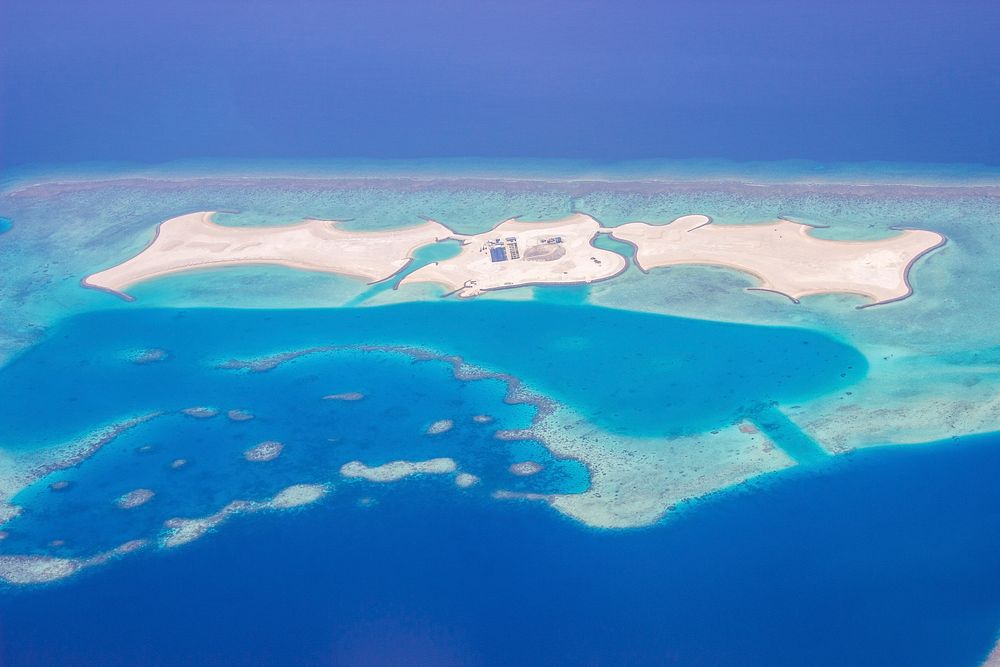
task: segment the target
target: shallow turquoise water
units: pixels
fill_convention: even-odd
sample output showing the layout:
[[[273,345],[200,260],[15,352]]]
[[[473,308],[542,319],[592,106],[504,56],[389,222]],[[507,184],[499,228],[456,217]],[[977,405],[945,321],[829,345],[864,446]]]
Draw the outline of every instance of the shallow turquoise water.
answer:
[[[252,420],[234,422],[222,414],[208,419],[173,413],[132,429],[103,447],[99,454],[73,468],[51,474],[18,494],[13,501],[27,510],[4,527],[10,535],[0,544],[1,553],[50,553],[85,557],[130,540],[156,537],[165,521],[173,517],[198,517],[211,514],[233,500],[262,500],[293,484],[338,484],[338,497],[360,499],[373,492],[365,483],[341,480],[338,473],[341,465],[355,459],[373,467],[396,459],[421,460],[444,456],[455,458],[460,469],[483,480],[472,493],[485,494],[497,488],[533,493],[576,493],[590,486],[586,468],[576,461],[558,460],[536,441],[498,441],[492,436],[497,430],[529,427],[534,410],[530,406],[505,404],[506,383],[498,380],[456,381],[449,364],[438,361],[416,362],[402,354],[348,350],[302,358],[264,373],[243,373],[205,369],[201,372],[228,376],[228,380],[213,386],[217,405],[250,413]],[[249,463],[242,454],[263,441],[279,441],[285,446],[277,460]],[[157,493],[149,503],[126,511],[115,506],[115,499],[139,487]],[[507,469],[511,464],[528,460],[544,465],[542,472],[528,477],[512,476]],[[430,436],[423,432],[438,419],[453,419],[455,426],[446,433]],[[323,395],[362,392],[361,401],[323,400]],[[195,383],[197,371],[185,365],[179,373]],[[48,486],[55,481],[71,483],[67,490],[53,491]],[[119,371],[143,374],[148,368],[131,366]],[[490,415],[490,423],[476,423],[475,415]],[[66,544],[54,550],[48,544],[57,538]],[[150,364],[180,364],[184,362],[170,359]],[[176,470],[172,462],[186,461]]]
[[[316,507],[292,513],[235,517],[215,533],[177,551],[148,551],[47,587],[2,592],[0,621],[19,632],[16,644],[0,639],[0,654],[19,660],[27,650],[59,662],[73,644],[66,632],[85,636],[86,655],[135,663],[141,647],[154,647],[164,664],[182,664],[211,645],[226,659],[239,662],[247,649],[263,664],[383,655],[377,646],[354,647],[359,635],[400,647],[411,664],[579,664],[591,659],[654,665],[673,655],[683,664],[730,664],[740,655],[762,664],[883,664],[898,657],[913,665],[966,664],[987,649],[995,623],[997,579],[986,554],[995,553],[996,486],[986,482],[996,449],[987,438],[966,453],[943,444],[909,453],[872,452],[842,457],[822,457],[779,409],[817,395],[846,391],[868,371],[864,356],[850,346],[814,331],[716,323],[606,309],[578,304],[585,287],[541,292],[560,296],[531,304],[496,301],[415,303],[373,308],[318,310],[116,309],[69,318],[0,372],[0,439],[9,451],[27,455],[126,416],[159,410],[171,413],[127,432],[80,466],[45,477],[14,499],[26,511],[8,524],[0,554],[88,555],[136,537],[155,537],[166,518],[208,515],[233,499],[263,500],[289,484],[334,482],[335,490]],[[496,440],[494,432],[530,425],[535,408],[505,403],[506,384],[498,379],[459,381],[443,360],[416,361],[398,352],[337,349],[298,356],[261,373],[219,365],[314,347],[356,345],[420,346],[514,375],[609,431],[625,435],[690,434],[750,418],[804,466],[685,507],[658,526],[636,531],[590,531],[548,510],[490,499],[493,490],[572,494],[588,487],[589,473],[578,462],[557,460],[537,442]],[[458,490],[449,476],[428,476],[383,486],[340,479],[336,471],[348,459],[370,463],[449,456],[483,480],[470,490]],[[248,410],[253,420],[195,419],[175,412],[193,406]],[[242,452],[262,440],[280,440],[286,448],[274,462],[249,463]],[[114,506],[114,498],[141,486],[157,491],[150,503],[126,512]],[[70,598],[104,609],[98,626],[86,614],[62,619]],[[529,458],[545,465],[536,477],[513,477],[508,465]],[[300,640],[290,643],[274,635],[243,636],[252,619]],[[158,610],[141,603],[141,617],[123,613],[140,584]],[[422,434],[431,421],[448,418],[456,427],[437,437]],[[220,602],[247,586],[242,613]],[[324,401],[323,395],[361,391],[360,402]],[[165,359],[136,364],[136,352],[162,349]],[[193,604],[203,610],[178,623],[176,609]],[[43,612],[60,619],[56,629],[38,620]],[[474,422],[477,413],[495,417],[489,425]],[[56,480],[72,482],[64,491],[48,488]]]
[[[686,434],[722,427],[747,417],[759,404],[794,402],[846,387],[864,376],[868,363],[855,349],[818,333],[804,330],[717,323],[573,305],[486,301],[469,303],[416,303],[374,308],[306,311],[230,310],[115,310],[77,316],[54,328],[46,340],[0,371],[0,437],[14,450],[73,434],[122,416],[158,410],[177,410],[197,405],[238,406],[247,400],[248,387],[241,376],[213,368],[227,359],[251,358],[320,346],[361,344],[418,346],[460,356],[470,363],[518,376],[535,389],[580,411],[598,426],[614,433],[632,435]],[[163,349],[171,356],[167,362],[136,366],[124,357],[130,350]],[[48,417],[39,425],[39,410]]]
[[[419,303],[359,309],[310,310],[119,309],[72,317],[52,330],[46,340],[0,371],[0,440],[11,454],[35,455],[127,418],[156,412],[165,414],[124,433],[79,466],[45,476],[12,499],[26,511],[7,525],[1,552],[87,556],[130,540],[155,537],[167,518],[208,516],[234,499],[263,500],[292,484],[339,482],[339,466],[355,458],[369,465],[446,456],[483,481],[471,493],[487,494],[499,490],[542,494],[583,492],[590,484],[588,470],[577,460],[557,460],[539,442],[496,440],[495,432],[529,428],[537,408],[531,404],[507,404],[508,382],[496,378],[456,380],[451,363],[440,360],[419,361],[404,352],[350,349],[343,346],[415,347],[461,358],[487,370],[510,373],[609,432],[627,435],[687,434],[722,428],[747,417],[766,425],[781,415],[774,406],[850,385],[865,374],[866,362],[854,349],[811,331],[723,324],[633,313],[579,305],[584,287],[545,290],[549,298],[537,303]],[[796,460],[811,462],[817,449],[788,421],[765,432]],[[278,459],[264,464],[244,461],[243,452],[263,441],[279,441],[286,447]],[[115,499],[139,487],[158,494],[147,504],[126,512],[115,506]],[[260,372],[225,365],[310,350]],[[542,463],[542,472],[528,477],[512,476],[507,467],[521,460]],[[452,419],[455,428],[433,438],[423,433],[432,422]],[[205,420],[181,413],[191,407],[210,407],[223,413]],[[357,392],[365,395],[361,401],[324,400],[324,396]],[[224,415],[229,410],[247,411],[254,419],[234,422]],[[70,483],[66,491],[49,490],[55,481]],[[474,415],[489,415],[490,423],[476,423]],[[177,470],[170,465],[178,458],[187,462]]]
[[[422,246],[415,251],[411,262],[397,274],[387,279],[372,285],[361,294],[347,302],[344,306],[351,307],[359,305],[385,291],[397,289],[400,281],[408,275],[427,265],[449,259],[458,255],[461,251],[461,244],[456,241],[446,241]]]

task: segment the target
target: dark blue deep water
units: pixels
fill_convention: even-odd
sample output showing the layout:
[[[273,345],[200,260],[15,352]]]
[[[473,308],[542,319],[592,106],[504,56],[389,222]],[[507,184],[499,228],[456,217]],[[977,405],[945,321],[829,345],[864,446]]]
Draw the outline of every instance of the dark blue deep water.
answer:
[[[95,161],[161,162],[174,159],[530,157],[618,160],[669,158],[765,160],[966,162],[998,165],[1000,136],[991,118],[1000,117],[1000,88],[998,84],[1000,4],[990,1],[903,0],[819,2],[722,0],[661,2],[573,1],[519,2],[446,0],[422,2],[300,0],[281,3],[235,0],[160,3],[108,0],[78,3],[55,0],[6,0],[0,4],[0,168],[26,164]]]
[[[470,500],[417,483],[402,487],[376,507],[361,509],[331,497],[320,506],[297,514],[245,518],[175,553],[142,554],[47,589],[8,591],[0,598],[0,660],[4,664],[97,665],[271,664],[410,665],[973,665],[988,652],[1000,613],[1000,538],[996,473],[1000,466],[1000,437],[986,436],[922,447],[881,449],[844,457],[817,469],[772,476],[767,482],[698,502],[658,527],[624,532],[590,531],[540,507]]]

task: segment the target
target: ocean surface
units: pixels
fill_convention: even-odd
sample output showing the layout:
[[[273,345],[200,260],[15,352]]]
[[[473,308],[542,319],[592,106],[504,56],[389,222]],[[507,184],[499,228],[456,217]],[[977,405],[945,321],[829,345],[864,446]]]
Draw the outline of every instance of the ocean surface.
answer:
[[[577,289],[551,290],[538,302],[415,303],[374,308],[310,310],[128,308],[94,312],[65,320],[0,371],[0,435],[16,456],[31,456],[123,418],[158,411],[165,413],[120,435],[78,466],[45,475],[13,499],[26,510],[6,525],[0,553],[86,557],[134,539],[158,539],[165,519],[208,516],[231,501],[265,499],[291,484],[327,484],[332,490],[314,507],[231,517],[214,531],[181,548],[148,548],[50,585],[4,587],[0,594],[0,663],[5,664],[296,664],[505,665],[660,664],[973,665],[989,651],[1000,610],[999,491],[993,473],[1000,464],[1000,438],[985,435],[917,447],[880,448],[839,457],[815,456],[808,438],[772,408],[822,394],[846,392],[867,373],[867,361],[853,347],[812,330],[718,323],[586,306]],[[605,431],[625,436],[678,435],[726,426],[750,416],[800,465],[681,506],[653,527],[627,530],[590,529],[538,503],[496,499],[492,491],[579,494],[590,485],[588,468],[573,459],[558,459],[533,439],[497,440],[495,431],[530,427],[537,406],[507,402],[508,383],[500,376],[458,379],[448,354],[485,369],[514,374],[545,396],[572,407]],[[459,490],[449,476],[427,475],[384,485],[340,478],[338,466],[355,458],[369,464],[448,456],[482,481]],[[247,462],[242,453],[267,439],[285,443],[275,461]],[[242,410],[254,419],[201,418],[180,412],[192,406]],[[148,504],[122,511],[113,500],[139,487],[157,492]],[[545,466],[535,477],[512,477],[507,466],[529,459]],[[427,425],[445,418],[456,426],[442,435],[424,435]],[[327,394],[363,393],[360,401],[323,400]]]
[[[69,437],[123,415],[200,406],[264,409],[274,400],[286,407],[305,397],[275,383],[272,375],[245,375],[216,367],[221,364],[331,346],[415,347],[461,358],[479,367],[516,376],[547,397],[572,405],[605,430],[626,435],[683,435],[728,425],[773,402],[802,400],[847,387],[864,376],[868,363],[858,351],[823,334],[807,330],[720,323],[609,309],[581,304],[438,301],[361,309],[293,310],[204,309],[124,309],[90,313],[67,320],[40,343],[0,371],[0,428],[16,449],[36,439]],[[312,395],[365,390],[340,381],[325,391],[324,379],[331,374],[318,368],[308,374]],[[165,350],[168,360],[136,365],[131,358],[143,350]],[[39,395],[45,397],[43,410],[52,418],[38,424]],[[361,385],[374,380],[358,370],[351,375]],[[297,371],[315,362],[307,358],[293,360]]]
[[[1000,85],[1000,2],[605,2],[217,2],[4,0],[0,10],[0,572],[24,574],[10,562],[91,564],[52,584],[0,584],[0,665],[487,665],[491,666],[698,665],[974,667],[988,655],[1000,629],[1000,445],[1000,394],[1000,225]],[[609,226],[703,212],[717,224],[756,223],[785,216],[821,227],[821,238],[880,239],[902,226],[936,230],[950,241],[914,267],[912,299],[859,312],[860,296],[824,295],[793,302],[773,294],[745,293],[753,277],[711,267],[675,267],[586,286],[518,289],[458,303],[425,285],[403,287],[270,266],[192,272],[134,286],[132,303],[80,286],[82,277],[138,253],[163,219],[195,210],[218,210],[221,225],[277,225],[312,216],[367,230],[396,228],[429,216],[463,233],[479,233],[510,217],[550,221],[582,210]],[[651,526],[599,530],[551,499],[585,497],[611,468],[628,473],[608,501],[623,512],[652,494],[666,514]],[[453,458],[457,471],[376,483],[341,475],[341,465]],[[170,521],[213,517],[218,525],[188,543],[169,547]],[[316,503],[278,511],[265,503],[296,484],[325,490]],[[543,441],[565,428],[594,459],[559,458]],[[456,252],[453,243],[419,249],[408,271]],[[273,461],[247,460],[260,443],[282,443]],[[98,563],[89,560],[136,539],[145,547]],[[123,510],[121,500],[140,489],[155,492],[146,503]],[[631,256],[631,249],[603,235],[595,244]],[[240,500],[255,510],[215,515]],[[540,472],[516,475],[511,466],[531,462]]]
[[[149,163],[204,157],[239,159],[541,157],[625,160],[648,158],[719,158],[735,160],[903,161],[999,164],[1000,134],[984,120],[1000,116],[1000,88],[996,84],[998,5],[994,2],[941,3],[932,0],[822,3],[770,2],[579,3],[433,2],[246,3],[235,0],[155,6],[123,0],[102,0],[96,5],[40,0],[9,0],[0,7],[0,76],[5,90],[0,115],[0,166],[106,161]]]
[[[649,665],[975,665],[989,651],[1000,606],[1000,535],[995,531],[1000,437],[987,436],[918,447],[873,450],[838,459],[819,468],[779,474],[754,487],[717,494],[648,529],[610,532],[585,529],[536,505],[501,504],[487,498],[458,496],[436,481],[411,481],[386,493],[377,504],[360,507],[333,494],[319,506],[289,514],[241,518],[175,553],[145,552],[43,589],[5,590],[0,598],[0,656],[5,664],[124,664],[567,665],[610,664]]]

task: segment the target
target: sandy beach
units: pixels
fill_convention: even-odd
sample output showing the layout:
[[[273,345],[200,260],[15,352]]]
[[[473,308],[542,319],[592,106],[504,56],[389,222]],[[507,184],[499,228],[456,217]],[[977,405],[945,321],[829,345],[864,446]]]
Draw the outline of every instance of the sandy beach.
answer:
[[[590,216],[580,212],[558,220],[533,222],[508,219],[487,232],[475,235],[452,234],[450,238],[461,241],[463,245],[459,255],[418,269],[404,278],[400,285],[424,282],[438,283],[462,297],[473,297],[485,291],[536,284],[585,284],[613,277],[627,269],[627,262],[619,254],[594,247],[591,242],[602,230],[600,223]]]
[[[731,225],[716,225],[705,215],[686,215],[666,225],[653,225],[642,222],[624,224],[611,230],[612,237],[634,245],[636,264],[645,272],[653,268],[689,264],[706,264],[735,269],[755,276],[760,283],[757,289],[780,293],[795,301],[809,295],[838,292],[859,294],[871,299],[873,306],[899,300],[912,294],[907,272],[916,260],[945,242],[945,238],[936,232],[906,229],[889,238],[871,241],[844,241],[819,239],[812,235],[814,227],[784,219],[771,223]]]
[[[759,280],[758,290],[776,292],[796,301],[811,294],[854,293],[870,299],[868,306],[898,301],[912,294],[907,272],[920,257],[945,243],[945,237],[933,231],[903,229],[890,238],[868,241],[827,240],[814,237],[813,227],[785,219],[761,224],[717,225],[706,215],[685,215],[663,226],[636,221],[607,229],[586,213],[575,213],[559,220],[531,222],[510,218],[486,232],[473,235],[458,234],[432,219],[410,228],[368,232],[351,232],[340,229],[337,222],[312,219],[281,227],[231,227],[214,224],[211,211],[175,217],[160,224],[152,242],[137,255],[116,266],[87,276],[81,284],[129,298],[125,290],[140,282],[169,274],[212,267],[267,264],[352,276],[375,282],[388,279],[407,267],[416,249],[448,238],[463,243],[459,255],[418,268],[400,281],[400,285],[434,283],[461,297],[474,297],[484,292],[522,286],[589,284],[615,277],[627,269],[628,263],[620,254],[594,246],[594,238],[603,233],[633,246],[635,263],[642,270],[679,265],[715,265],[747,273]]]
[[[111,268],[90,275],[82,281],[84,286],[105,290],[124,296],[130,286],[157,277],[185,271],[222,266],[275,264],[293,268],[354,276],[373,282],[388,278],[406,266],[415,249],[449,235],[450,231],[439,223],[427,222],[413,227],[383,231],[357,232],[342,230],[335,221],[306,219],[299,223],[277,227],[234,227],[218,225],[212,221],[213,212],[197,212],[173,218],[160,224],[151,243],[136,256]]]

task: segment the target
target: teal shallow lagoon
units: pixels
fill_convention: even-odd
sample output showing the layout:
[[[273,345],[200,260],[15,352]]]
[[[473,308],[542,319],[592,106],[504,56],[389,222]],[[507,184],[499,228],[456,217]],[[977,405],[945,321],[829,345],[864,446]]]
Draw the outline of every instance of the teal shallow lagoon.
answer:
[[[609,432],[627,435],[673,435],[697,432],[736,423],[761,403],[797,401],[844,388],[864,376],[867,361],[856,350],[819,333],[796,329],[728,324],[626,312],[589,306],[486,301],[470,303],[418,303],[372,308],[305,311],[229,310],[115,310],[76,316],[53,329],[49,338],[0,371],[0,436],[14,449],[72,434],[125,415],[203,405],[240,404],[240,377],[215,368],[229,359],[248,359],[323,346],[367,344],[422,347],[464,358],[469,363],[516,376],[546,396],[569,405]],[[165,350],[171,357],[168,362],[136,366],[123,359],[125,352],[152,348]],[[40,425],[39,414],[49,415]],[[19,390],[33,385],[32,393]]]

